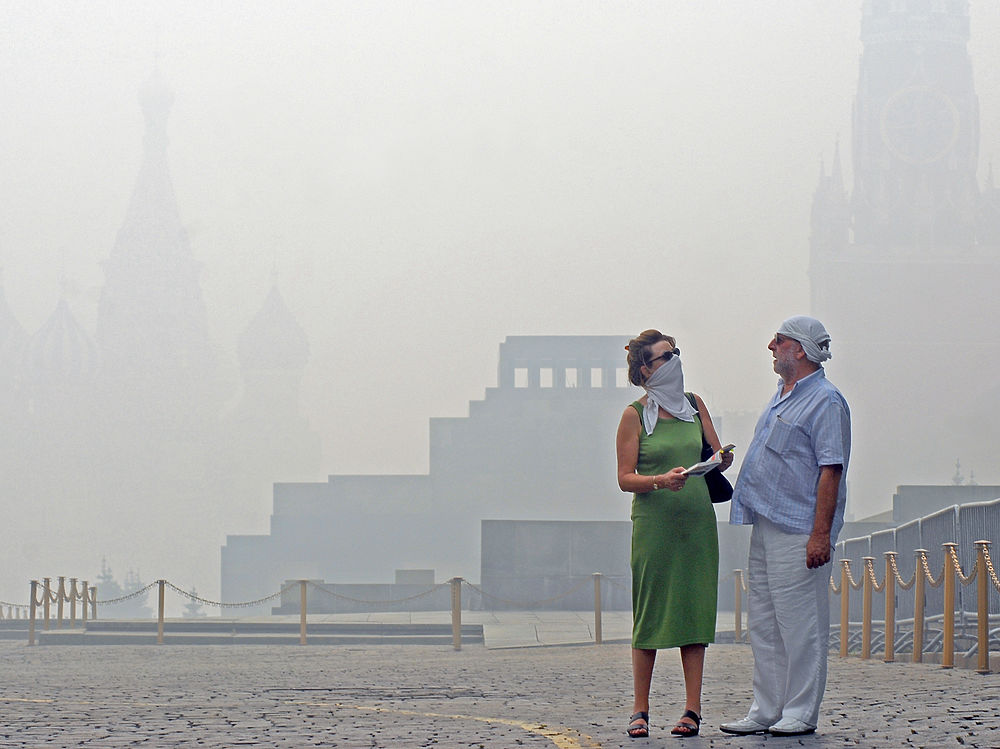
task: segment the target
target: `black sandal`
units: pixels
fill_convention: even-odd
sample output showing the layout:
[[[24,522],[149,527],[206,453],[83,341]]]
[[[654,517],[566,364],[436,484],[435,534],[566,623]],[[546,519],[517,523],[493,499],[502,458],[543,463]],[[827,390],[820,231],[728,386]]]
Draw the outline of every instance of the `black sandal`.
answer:
[[[698,714],[691,710],[685,710],[681,718],[671,731],[671,734],[682,737],[689,737],[698,735],[700,728],[701,718]],[[680,722],[685,718],[689,718],[695,722],[694,726],[684,722]]]
[[[628,727],[626,732],[629,737],[634,738],[645,738],[649,737],[649,716],[647,712],[636,712],[630,717]],[[643,724],[638,724],[639,719],[645,721]]]

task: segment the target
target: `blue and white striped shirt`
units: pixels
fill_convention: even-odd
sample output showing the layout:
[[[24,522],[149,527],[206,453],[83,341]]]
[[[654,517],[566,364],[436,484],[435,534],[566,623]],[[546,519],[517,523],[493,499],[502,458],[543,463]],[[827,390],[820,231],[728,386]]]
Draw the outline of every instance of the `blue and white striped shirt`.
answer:
[[[813,527],[821,466],[842,465],[844,470],[839,487],[836,510],[831,531],[831,544],[835,543],[842,526],[846,502],[846,478],[851,442],[850,410],[841,392],[826,379],[825,370],[821,369],[796,382],[789,393],[781,396],[782,382],[757,422],[753,439],[745,455],[732,498],[730,524],[752,524],[758,514],[766,518],[788,533],[809,534]]]

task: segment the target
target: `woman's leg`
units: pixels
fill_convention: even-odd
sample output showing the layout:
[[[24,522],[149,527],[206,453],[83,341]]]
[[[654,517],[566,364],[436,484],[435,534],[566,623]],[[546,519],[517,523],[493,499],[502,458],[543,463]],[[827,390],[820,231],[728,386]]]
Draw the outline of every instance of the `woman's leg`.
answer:
[[[685,683],[686,700],[685,709],[692,711],[701,716],[701,697],[706,646],[702,644],[692,644],[680,647],[680,653]],[[695,726],[694,721],[689,718],[683,718],[680,722]]]
[[[649,712],[649,695],[652,675],[656,654],[656,649],[641,649],[633,648],[632,653],[634,696],[633,712]]]

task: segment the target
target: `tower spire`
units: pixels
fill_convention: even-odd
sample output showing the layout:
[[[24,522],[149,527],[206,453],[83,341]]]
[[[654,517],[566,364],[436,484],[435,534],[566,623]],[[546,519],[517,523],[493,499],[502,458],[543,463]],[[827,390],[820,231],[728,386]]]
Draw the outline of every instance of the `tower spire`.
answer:
[[[215,352],[208,335],[205,307],[198,278],[200,269],[194,258],[179,212],[167,158],[167,125],[174,96],[156,65],[138,94],[145,124],[142,161],[127,211],[109,258],[104,263],[105,283],[98,308],[97,339],[102,355],[102,378],[115,403],[122,403],[121,393],[128,393],[137,403],[121,405],[139,412],[155,402],[165,418],[169,412],[183,414],[209,413],[214,410],[204,399],[199,406],[199,397],[210,400],[207,390],[216,385]]]

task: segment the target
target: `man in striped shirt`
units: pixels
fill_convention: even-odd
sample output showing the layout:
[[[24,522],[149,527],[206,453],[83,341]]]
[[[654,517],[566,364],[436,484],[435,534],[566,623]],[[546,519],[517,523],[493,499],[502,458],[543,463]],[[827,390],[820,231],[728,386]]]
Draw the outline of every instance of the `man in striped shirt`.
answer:
[[[851,434],[849,406],[841,393],[826,377],[822,362],[830,358],[830,337],[822,323],[812,317],[796,316],[784,321],[768,345],[772,353],[774,370],[780,378],[777,390],[760,417],[737,480],[731,506],[730,524],[752,524],[749,560],[748,627],[754,659],[753,702],[745,718],[721,725],[722,731],[737,734],[801,735],[814,732],[825,687],[829,630],[829,585],[831,552],[843,523]]]

